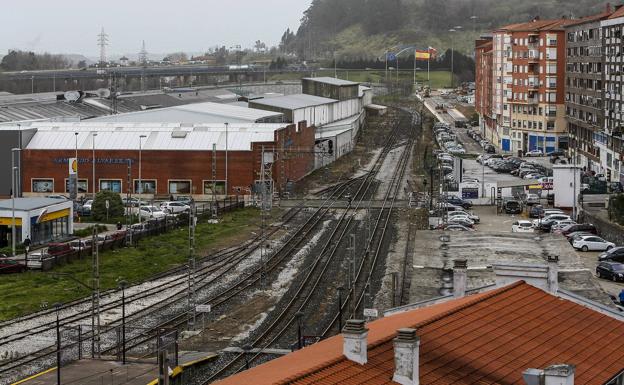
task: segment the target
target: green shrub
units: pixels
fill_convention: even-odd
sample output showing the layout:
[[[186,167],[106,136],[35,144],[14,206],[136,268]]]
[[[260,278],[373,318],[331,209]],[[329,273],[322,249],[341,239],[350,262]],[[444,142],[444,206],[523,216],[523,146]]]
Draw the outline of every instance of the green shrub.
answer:
[[[91,235],[92,235],[94,226],[87,226],[89,227],[83,229],[77,230],[74,231],[74,235],[78,237],[85,237]],[[99,233],[107,231],[107,227],[103,225],[96,225],[98,234]]]
[[[92,205],[91,213],[94,220],[99,221],[105,220],[112,217],[122,217],[124,214],[124,208],[120,195],[110,191],[101,191],[96,194],[95,200]],[[107,214],[106,201],[108,200],[109,204],[108,215]]]
[[[612,220],[624,226],[624,194],[618,194],[610,196],[609,209],[609,215]]]

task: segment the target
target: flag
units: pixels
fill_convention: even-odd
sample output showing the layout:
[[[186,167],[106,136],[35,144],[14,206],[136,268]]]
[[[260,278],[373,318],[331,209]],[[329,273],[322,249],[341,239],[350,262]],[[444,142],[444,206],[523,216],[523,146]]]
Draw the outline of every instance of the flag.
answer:
[[[430,54],[430,58],[436,58],[438,53],[437,49],[434,48],[430,46],[428,47],[428,51]]]
[[[418,60],[429,60],[431,57],[431,55],[429,51],[420,50],[416,50],[415,53],[415,59]]]
[[[397,60],[397,58],[395,54],[390,52],[386,54],[386,60],[389,61],[393,61]]]

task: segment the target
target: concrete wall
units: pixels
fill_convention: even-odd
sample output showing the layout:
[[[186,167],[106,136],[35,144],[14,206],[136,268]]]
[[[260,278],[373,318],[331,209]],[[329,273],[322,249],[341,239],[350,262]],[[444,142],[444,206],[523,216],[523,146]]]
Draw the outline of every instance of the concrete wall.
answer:
[[[618,245],[624,245],[624,227],[608,220],[608,218],[604,218],[602,214],[606,215],[606,211],[603,210],[598,212],[591,210],[593,211],[583,211],[581,217],[582,221],[586,223],[590,223],[595,225],[598,231],[599,235],[605,239]]]
[[[14,130],[0,130],[0,197],[9,197],[10,195],[12,185],[11,178],[11,149],[16,148],[25,147],[36,131],[35,129],[16,131]],[[19,160],[17,156],[15,158],[16,166],[19,166]],[[22,189],[18,186],[15,191],[19,193]]]

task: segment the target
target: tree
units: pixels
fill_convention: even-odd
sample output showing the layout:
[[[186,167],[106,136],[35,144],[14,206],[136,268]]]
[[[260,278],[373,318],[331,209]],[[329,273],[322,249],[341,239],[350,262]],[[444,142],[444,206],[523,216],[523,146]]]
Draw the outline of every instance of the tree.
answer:
[[[86,60],[81,60],[77,63],[77,67],[80,68],[86,68],[87,66]]]
[[[262,42],[259,40],[258,39],[255,43],[254,47],[257,52],[262,52],[266,51],[266,44]]]
[[[120,195],[111,191],[101,191],[97,193],[91,209],[93,220],[100,221],[107,219],[107,214],[106,201],[108,200],[109,204],[108,213],[108,218],[120,217],[124,215],[124,207]]]

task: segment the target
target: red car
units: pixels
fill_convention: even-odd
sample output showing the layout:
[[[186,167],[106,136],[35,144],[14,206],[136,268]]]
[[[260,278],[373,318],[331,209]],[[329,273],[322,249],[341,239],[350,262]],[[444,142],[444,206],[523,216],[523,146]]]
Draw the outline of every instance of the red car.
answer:
[[[12,259],[7,259],[3,258],[1,259],[0,260],[0,274],[17,273],[21,273],[27,270],[25,266]]]

